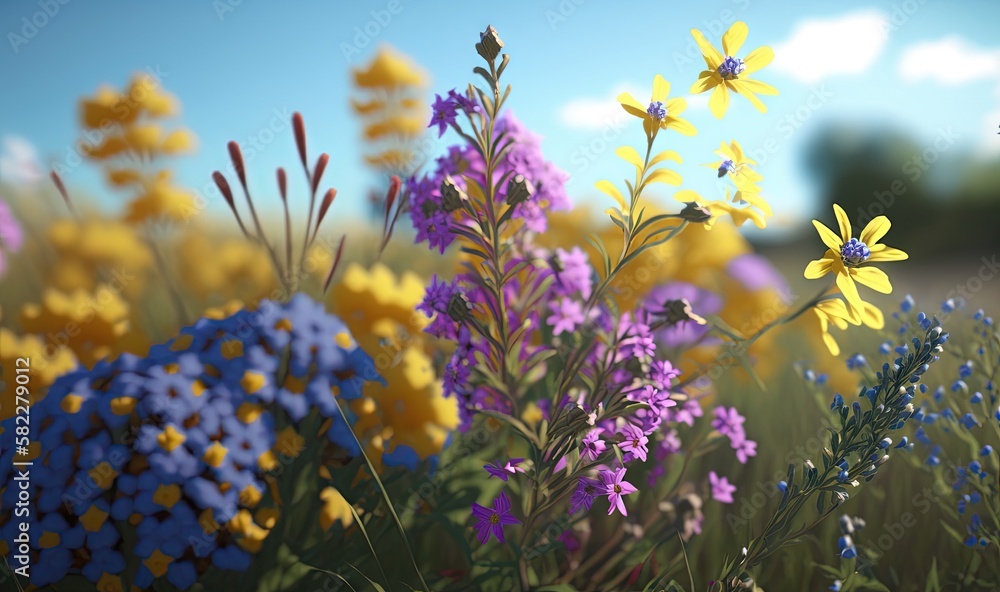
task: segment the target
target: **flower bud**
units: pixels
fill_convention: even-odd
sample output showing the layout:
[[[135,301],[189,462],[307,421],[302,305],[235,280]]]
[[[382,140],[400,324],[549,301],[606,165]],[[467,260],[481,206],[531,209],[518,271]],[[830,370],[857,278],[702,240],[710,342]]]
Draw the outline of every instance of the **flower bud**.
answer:
[[[681,218],[689,222],[702,223],[706,222],[711,219],[712,215],[710,211],[707,207],[701,205],[696,202],[685,202],[685,206],[679,214]]]
[[[446,176],[440,187],[442,208],[446,213],[450,213],[462,208],[463,204],[467,197],[450,176]]]
[[[447,313],[452,320],[459,323],[465,322],[471,318],[471,305],[462,293],[454,293],[449,301],[447,308]]]
[[[522,175],[519,174],[512,177],[508,182],[505,202],[509,206],[513,206],[526,201],[534,192],[534,188],[530,182]]]
[[[480,43],[475,44],[476,50],[479,55],[489,62],[493,62],[497,57],[504,46],[503,42],[499,37],[498,33],[495,28],[489,25],[484,32],[480,34]]]

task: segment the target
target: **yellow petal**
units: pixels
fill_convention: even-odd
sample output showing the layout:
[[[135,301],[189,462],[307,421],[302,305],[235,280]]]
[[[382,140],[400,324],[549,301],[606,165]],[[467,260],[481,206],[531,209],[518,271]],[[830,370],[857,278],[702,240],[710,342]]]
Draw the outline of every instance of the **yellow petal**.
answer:
[[[728,80],[724,82],[728,87],[738,94],[748,99],[751,103],[760,113],[767,113],[767,107],[745,83],[748,81],[740,80]]]
[[[616,149],[615,154],[624,160],[635,166],[638,170],[642,170],[644,166],[642,158],[635,149],[630,146],[622,146]]]
[[[664,128],[676,131],[681,134],[690,137],[697,134],[697,130],[690,122],[685,119],[668,116],[663,122]]]
[[[718,85],[722,82],[722,78],[714,71],[706,71],[701,72],[697,81],[692,86],[689,91],[692,94],[699,94],[710,90]]]
[[[667,111],[668,116],[679,117],[687,108],[687,103],[685,99],[681,98],[675,98],[665,101],[664,105]]]
[[[839,252],[844,242],[831,230],[817,220],[813,220],[813,224],[825,245],[829,248],[837,252]]]
[[[823,340],[829,351],[833,356],[839,356],[840,352],[839,346],[834,338],[827,332],[823,332]]]
[[[744,43],[748,33],[748,27],[743,21],[734,22],[727,32],[723,35],[722,39],[723,53],[727,56],[735,56]]]
[[[696,29],[692,29],[691,32],[706,62],[708,69],[712,71],[716,71],[718,67],[722,62],[723,58],[715,48],[707,41],[702,33]]]
[[[862,301],[860,297],[853,279],[850,275],[841,271],[843,268],[841,265],[841,270],[837,270],[836,277],[836,284],[847,301],[849,305],[857,309],[861,309],[862,305]]]
[[[859,238],[860,241],[865,243],[870,248],[876,244],[887,233],[891,226],[889,219],[883,215],[873,219],[866,225]]]
[[[880,309],[871,303],[865,302],[863,304],[863,309],[861,312],[863,323],[868,327],[877,330],[884,328],[884,317]]]
[[[770,47],[765,46],[757,48],[744,58],[745,68],[743,75],[747,76],[761,69],[769,64],[773,60],[774,56],[773,50]]]
[[[833,204],[833,208],[841,235],[842,240],[842,244],[848,242],[852,236],[851,226],[849,218],[843,208],[837,204]]]
[[[657,74],[654,79],[653,84],[653,88],[651,98],[651,102],[664,102],[668,96],[670,87],[669,83],[664,79],[662,75]]]
[[[833,260],[822,258],[824,259],[814,260],[809,263],[805,269],[804,276],[807,279],[818,279],[829,273],[832,269]]]
[[[875,267],[869,266],[864,267],[854,268],[850,268],[850,274],[856,281],[877,291],[886,294],[891,293],[892,287],[887,275],[881,270]]]
[[[678,163],[682,163],[683,161],[679,153],[673,150],[665,150],[653,156],[650,161],[649,166],[652,166],[666,160],[671,160]]]
[[[728,109],[729,99],[729,90],[725,84],[719,84],[713,91],[709,100],[709,107],[711,112],[717,119],[721,119]]]
[[[674,199],[680,202],[685,203],[695,202],[703,205],[705,202],[701,196],[695,190],[686,189],[675,192],[673,196]]]
[[[897,249],[881,244],[878,244],[870,248],[872,254],[867,262],[894,261],[906,260],[908,257],[907,253]]]
[[[658,182],[676,186],[680,185],[682,181],[681,175],[669,169],[662,168],[654,171],[647,177],[646,182],[649,183],[654,183]]]
[[[627,208],[625,199],[619,190],[610,182],[606,180],[603,180],[595,183],[595,187],[599,190],[613,198],[623,210]]]
[[[637,117],[643,118],[647,118],[648,114],[645,107],[641,104],[629,93],[623,92],[616,97],[617,100],[628,113]]]
[[[745,159],[745,155],[739,143],[734,139],[729,146],[734,157],[734,161],[742,163]]]
[[[778,90],[774,87],[758,80],[753,80],[744,78],[740,78],[739,80],[747,90],[754,93],[769,96],[775,96],[779,94]]]

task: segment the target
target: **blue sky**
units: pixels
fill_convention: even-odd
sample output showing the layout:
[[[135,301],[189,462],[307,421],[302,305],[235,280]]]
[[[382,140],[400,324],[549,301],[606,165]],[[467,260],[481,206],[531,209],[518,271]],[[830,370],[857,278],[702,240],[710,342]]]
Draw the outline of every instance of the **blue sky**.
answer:
[[[19,0],[0,4],[0,21],[5,38],[0,54],[4,90],[0,95],[0,136],[23,138],[35,146],[46,169],[53,162],[67,163],[78,134],[75,102],[105,82],[121,88],[135,71],[152,70],[184,106],[180,121],[200,138],[197,154],[176,160],[180,183],[197,190],[210,190],[210,172],[227,166],[225,142],[265,138],[297,109],[306,117],[311,152],[327,151],[333,156],[326,179],[339,189],[339,212],[358,211],[373,177],[361,167],[360,124],[349,112],[350,68],[362,65],[383,42],[407,53],[433,76],[429,93],[465,86],[478,59],[472,46],[487,23],[497,27],[513,59],[506,76],[515,87],[510,104],[517,117],[542,136],[545,154],[572,175],[567,189],[580,204],[598,199],[592,183],[605,177],[617,181],[631,175],[630,167],[613,156],[616,145],[642,146],[641,124],[625,117],[613,97],[624,88],[646,101],[654,74],[661,73],[672,83],[671,96],[685,95],[703,65],[688,31],[695,26],[716,44],[728,23],[743,19],[751,29],[743,54],[762,44],[774,47],[777,60],[755,76],[779,88],[781,96],[764,98],[770,110],[763,115],[738,98],[722,121],[714,120],[706,106],[707,95],[693,100],[685,115],[700,131],[695,139],[669,134],[665,144],[683,154],[685,186],[713,196],[718,189],[713,173],[696,165],[713,161],[720,141],[734,139],[759,156],[764,191],[775,209],[775,229],[799,226],[816,212],[815,188],[800,162],[801,149],[825,123],[842,121],[905,128],[929,148],[943,133],[955,139],[944,151],[984,158],[1000,152],[1000,42],[995,41],[1000,2],[925,0],[806,2],[751,0],[706,0],[694,2],[603,2],[596,0],[548,0],[487,3],[384,0],[349,2],[237,0],[166,2]],[[291,132],[285,124],[250,162],[250,182],[261,193],[272,189],[275,166],[298,170]],[[83,165],[67,174],[67,184],[93,195],[108,195],[94,166]],[[672,190],[666,187],[653,196],[668,200]],[[223,212],[221,200],[213,199],[212,210]],[[109,212],[117,203],[104,196]]]

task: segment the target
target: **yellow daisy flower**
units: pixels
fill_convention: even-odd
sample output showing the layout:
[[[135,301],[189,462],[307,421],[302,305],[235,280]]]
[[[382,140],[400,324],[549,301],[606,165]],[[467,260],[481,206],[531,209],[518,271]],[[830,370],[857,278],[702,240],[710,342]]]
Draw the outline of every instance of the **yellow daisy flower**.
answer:
[[[726,200],[706,201],[696,192],[692,190],[680,190],[673,195],[675,199],[686,204],[696,203],[707,210],[709,217],[703,222],[706,229],[710,229],[720,215],[729,214],[735,226],[740,227],[748,220],[753,222],[756,227],[763,229],[767,226],[765,217],[772,215],[772,211],[767,202],[757,194],[743,193],[739,191],[731,198],[729,189],[727,187]],[[744,205],[749,207],[739,207]]]
[[[720,160],[703,165],[717,170],[719,179],[728,175],[739,190],[751,193],[759,193],[761,188],[757,185],[764,177],[750,167],[758,165],[756,161],[746,156],[739,143],[734,140],[728,144],[722,142],[719,150],[714,153],[719,156]]]
[[[878,268],[863,265],[869,263],[905,260],[909,256],[904,252],[877,242],[890,230],[890,221],[884,216],[878,216],[869,222],[858,238],[852,238],[851,224],[846,213],[839,205],[834,204],[833,208],[837,219],[840,232],[839,236],[817,220],[812,220],[821,238],[828,248],[823,258],[809,262],[804,272],[805,279],[817,279],[831,272],[836,273],[836,284],[854,311],[865,312],[865,304],[860,298],[855,281],[884,294],[891,293],[892,287],[886,274]]]
[[[661,75],[657,74],[654,79],[650,102],[645,107],[629,93],[625,92],[618,95],[617,100],[628,113],[643,120],[643,125],[648,137],[652,137],[657,129],[672,129],[686,136],[694,136],[697,132],[696,128],[686,120],[679,117],[687,107],[686,101],[682,98],[668,99],[670,85]]]
[[[756,49],[746,56],[745,60],[735,57],[741,48],[748,34],[748,26],[743,22],[735,22],[722,37],[723,53],[719,53],[696,28],[691,30],[692,34],[705,60],[708,69],[701,72],[698,79],[692,86],[690,92],[695,95],[711,90],[712,94],[709,100],[709,108],[716,118],[721,119],[729,107],[729,91],[745,96],[763,114],[768,110],[756,94],[777,95],[778,91],[773,87],[760,81],[748,79],[750,75],[766,66],[773,60],[774,54],[770,47],[764,46]]]

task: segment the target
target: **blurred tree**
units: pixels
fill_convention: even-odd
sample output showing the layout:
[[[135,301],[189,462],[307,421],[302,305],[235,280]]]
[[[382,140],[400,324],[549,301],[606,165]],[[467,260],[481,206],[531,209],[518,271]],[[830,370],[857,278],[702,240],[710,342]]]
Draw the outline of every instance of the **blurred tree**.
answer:
[[[879,215],[887,215],[893,223],[893,245],[921,259],[946,258],[958,253],[976,253],[987,256],[997,252],[1000,242],[997,230],[1000,222],[1000,168],[997,161],[976,160],[961,152],[955,144],[957,137],[941,131],[929,144],[921,144],[895,130],[838,126],[829,128],[818,135],[806,152],[805,163],[822,185],[821,193],[825,206],[836,202],[843,206],[855,228],[860,229],[871,219]]]

